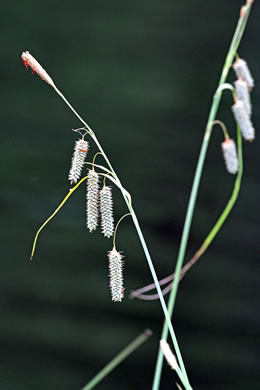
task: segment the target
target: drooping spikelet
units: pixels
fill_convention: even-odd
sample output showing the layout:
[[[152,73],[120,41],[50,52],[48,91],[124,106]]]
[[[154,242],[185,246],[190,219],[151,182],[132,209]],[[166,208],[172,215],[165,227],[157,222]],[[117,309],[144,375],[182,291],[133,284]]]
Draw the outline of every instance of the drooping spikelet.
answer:
[[[255,131],[253,127],[252,123],[248,115],[244,105],[242,101],[241,100],[237,100],[235,104],[232,107],[232,109],[235,119],[239,125],[240,126],[242,135],[244,139],[252,142],[255,136]]]
[[[22,53],[22,60],[27,70],[29,66],[32,70],[32,73],[36,72],[43,80],[53,87],[55,87],[54,83],[50,76],[48,74],[42,67],[36,59],[27,51]]]
[[[170,348],[169,344],[167,343],[165,339],[161,339],[160,342],[160,347],[163,353],[166,360],[170,366],[173,370],[178,370],[178,364],[176,359]]]
[[[248,88],[252,89],[254,86],[254,80],[251,74],[247,64],[246,61],[240,58],[238,58],[233,65],[233,68],[238,78],[246,82],[248,87]]]
[[[98,224],[99,201],[99,175],[93,170],[89,170],[87,182],[87,212],[86,210],[87,218],[87,227],[91,233],[94,229],[95,231]]]
[[[228,172],[232,174],[236,174],[238,170],[238,160],[236,148],[236,145],[233,139],[227,138],[226,139],[221,145],[224,159],[226,168]]]
[[[71,184],[74,183],[72,182],[77,183],[77,181],[80,177],[81,173],[84,163],[88,150],[89,146],[87,141],[81,139],[77,141],[76,141],[73,154],[71,167],[68,178]]]
[[[109,238],[113,235],[114,229],[113,207],[112,192],[111,187],[105,186],[104,186],[102,190],[100,192],[100,206],[101,220],[102,232],[104,236]]]
[[[123,263],[122,259],[123,257],[114,247],[113,250],[109,252],[108,253],[109,265],[109,269],[110,287],[111,291],[112,301],[117,302],[121,302],[124,296],[123,277]]]
[[[247,84],[246,82],[240,79],[239,79],[234,82],[235,86],[235,90],[237,98],[242,101],[244,105],[249,116],[251,116],[252,110],[251,102],[250,99],[250,95]]]

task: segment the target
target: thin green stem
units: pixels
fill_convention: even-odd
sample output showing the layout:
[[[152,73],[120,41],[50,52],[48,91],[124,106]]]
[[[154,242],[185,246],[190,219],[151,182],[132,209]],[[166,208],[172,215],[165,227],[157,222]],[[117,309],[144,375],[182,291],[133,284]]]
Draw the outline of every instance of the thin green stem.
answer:
[[[167,325],[169,326],[169,330],[173,343],[178,361],[185,381],[186,389],[192,389],[189,382],[186,371],[180,351],[176,337],[174,332],[169,314],[166,306],[160,286],[157,277],[156,273],[154,269],[150,255],[144,239],[144,238],[134,211],[132,209],[132,218],[144,250],[155,284],[161,303]]]
[[[238,126],[237,131],[237,141],[238,153],[239,169],[236,180],[234,185],[234,189],[230,198],[226,206],[218,220],[212,229],[210,233],[204,241],[200,249],[202,255],[211,243],[222,226],[224,222],[228,216],[236,201],[239,193],[241,182],[242,175],[243,171],[243,167],[242,146],[241,132]]]
[[[165,317],[175,350],[184,379],[185,380],[186,390],[190,390],[192,389],[189,382],[184,364],[178,344],[165,301],[161,290],[151,257],[149,252],[144,238],[138,221],[130,200],[128,198],[124,189],[121,184],[121,183],[108,158],[98,140],[94,132],[90,127],[81,117],[64,96],[58,89],[55,85],[54,89],[61,98],[63,99],[66,104],[83,124],[86,128],[102,154],[110,169],[113,175],[117,182],[117,184],[121,191],[130,213],[142,246],[158,293],[163,312]]]
[[[35,250],[37,241],[39,235],[42,230],[47,224],[58,212],[66,202],[72,194],[80,185],[80,184],[88,178],[88,176],[85,176],[72,188],[62,201],[55,210],[50,216],[40,227],[36,233],[33,243],[33,245],[30,260],[32,260]]]
[[[225,140],[226,139],[230,138],[229,137],[229,135],[227,129],[225,125],[222,121],[218,120],[216,120],[213,122],[213,126],[214,125],[218,124],[221,128],[223,132]]]
[[[113,370],[125,359],[133,352],[142,344],[152,335],[152,331],[151,330],[147,329],[135,339],[125,348],[115,357],[90,381],[87,385],[82,388],[82,390],[90,390],[92,389],[100,382]]]
[[[117,234],[118,227],[121,221],[127,216],[131,215],[132,214],[128,213],[124,215],[119,219],[119,220],[116,225],[114,232],[113,241],[113,248],[116,248],[115,242],[116,238],[116,234]]]
[[[95,164],[95,160],[98,155],[102,155],[102,153],[101,152],[97,152],[94,156],[92,162],[92,168],[93,172],[95,169],[94,168]]]
[[[189,261],[185,265],[181,270],[180,274],[179,281],[183,279],[188,270],[196,263],[205,252],[213,240],[227,218],[231,211],[238,197],[239,192],[241,184],[241,181],[243,170],[242,141],[240,128],[238,127],[237,131],[237,135],[238,157],[239,167],[232,194],[219,218],[205,239],[200,247]],[[143,295],[143,293],[156,288],[154,283],[133,292],[129,297],[151,300],[158,299],[158,294]],[[164,295],[170,291],[172,285],[171,281],[172,281],[176,275],[172,274],[167,277],[159,281],[160,285],[163,285],[169,282],[171,283],[162,291]]]
[[[201,177],[209,142],[211,136],[213,124],[218,110],[222,95],[222,91],[220,88],[214,96],[207,124],[196,169],[185,219],[183,231],[178,255],[175,270],[175,276],[168,303],[168,312],[171,318],[172,317],[179,283],[180,274],[182,267],[188,241],[193,214],[198,192]],[[251,6],[251,4],[247,4],[244,15],[240,17],[227,55],[220,79],[218,86],[218,89],[225,82],[234,58],[238,49],[242,37],[245,29]],[[161,350],[159,348],[152,390],[159,390],[160,382],[163,360],[163,355]],[[161,339],[167,339],[168,333],[168,326],[166,321],[164,321],[163,329]]]
[[[181,371],[179,367],[177,367],[176,370],[176,372],[180,380],[184,387],[185,387],[185,380]],[[179,389],[183,390],[182,389],[179,385]],[[178,386],[177,382],[176,385]]]

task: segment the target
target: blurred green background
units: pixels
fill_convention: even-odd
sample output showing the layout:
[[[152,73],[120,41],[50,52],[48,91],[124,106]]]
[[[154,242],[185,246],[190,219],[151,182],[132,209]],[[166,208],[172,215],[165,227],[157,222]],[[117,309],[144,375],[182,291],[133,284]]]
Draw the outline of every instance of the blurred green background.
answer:
[[[126,298],[121,304],[112,303],[108,286],[107,253],[112,247],[112,241],[103,238],[99,232],[89,234],[85,226],[85,186],[80,187],[63,209],[41,234],[33,263],[29,261],[32,242],[36,230],[62,200],[69,188],[67,177],[76,135],[70,130],[82,125],[49,86],[25,69],[20,59],[21,52],[28,50],[37,58],[69,100],[94,129],[124,185],[132,195],[133,203],[153,258],[158,277],[164,277],[173,271],[193,176],[208,113],[229,44],[238,18],[241,1],[144,0],[120,1],[27,1],[3,3],[1,15],[1,145],[1,200],[0,345],[1,352],[0,389],[7,390],[55,389],[78,390],[89,380],[120,350],[147,327],[154,331],[154,336],[99,385],[99,389],[151,389],[153,374],[163,318],[160,302],[146,302],[128,299],[129,292],[151,282],[151,276],[135,230],[129,218],[122,222],[117,237],[117,247],[124,252]],[[208,251],[181,283],[174,318],[174,325],[189,376],[194,389],[260,389],[259,238],[259,135],[253,144],[244,144],[245,169],[239,200],[227,222]],[[222,132],[216,127],[210,144],[186,256],[186,262],[198,248],[221,212],[231,194],[234,178],[226,173],[221,154]],[[257,129],[260,123],[260,102],[259,4],[255,4],[239,52],[249,63],[256,80],[256,87],[253,92],[253,120]],[[223,119],[234,137],[235,127],[230,110],[232,100],[229,92],[225,92],[218,119]],[[175,389],[175,376],[166,364],[163,371],[161,390]],[[127,211],[119,191],[114,187],[114,211],[116,221]],[[97,150],[92,142],[89,157],[90,161]],[[230,82],[235,79],[231,71]]]

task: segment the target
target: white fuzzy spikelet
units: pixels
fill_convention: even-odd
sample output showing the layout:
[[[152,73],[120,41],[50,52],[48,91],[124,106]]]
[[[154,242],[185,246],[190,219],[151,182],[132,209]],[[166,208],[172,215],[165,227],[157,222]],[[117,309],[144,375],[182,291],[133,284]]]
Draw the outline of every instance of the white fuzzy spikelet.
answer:
[[[77,141],[76,141],[73,154],[71,167],[68,178],[71,184],[74,183],[72,182],[77,183],[77,182],[80,177],[81,173],[87,154],[89,146],[87,141],[81,139]]]
[[[114,247],[113,250],[109,252],[108,253],[109,265],[109,269],[110,287],[111,291],[112,301],[117,302],[121,302],[124,296],[123,277],[123,263],[122,259],[123,257]]]
[[[89,170],[87,182],[87,193],[86,197],[87,201],[87,207],[86,211],[87,217],[87,228],[88,228],[90,232],[96,230],[98,223],[99,201],[99,175],[93,170]]]
[[[221,145],[224,159],[226,168],[228,172],[232,174],[236,174],[238,170],[238,160],[236,148],[236,145],[233,139],[227,138]]]
[[[235,119],[240,127],[242,135],[245,140],[252,141],[255,137],[255,132],[254,128],[250,119],[243,103],[241,100],[237,100],[235,104],[232,107],[232,109]]]
[[[178,364],[176,359],[170,348],[169,344],[167,343],[165,339],[161,339],[160,342],[160,347],[163,353],[166,360],[173,370],[178,370]]]
[[[246,82],[240,79],[239,79],[235,81],[235,90],[237,98],[242,101],[244,105],[249,116],[251,116],[252,110],[251,102],[250,99],[250,95],[247,84]]]
[[[101,220],[102,232],[104,236],[109,238],[113,235],[114,229],[113,207],[112,192],[111,187],[105,186],[104,186],[102,190],[100,192],[100,206]]]
[[[254,86],[254,80],[251,74],[247,64],[246,61],[240,58],[238,58],[233,65],[233,68],[238,78],[246,82],[248,87],[248,88],[252,89]]]

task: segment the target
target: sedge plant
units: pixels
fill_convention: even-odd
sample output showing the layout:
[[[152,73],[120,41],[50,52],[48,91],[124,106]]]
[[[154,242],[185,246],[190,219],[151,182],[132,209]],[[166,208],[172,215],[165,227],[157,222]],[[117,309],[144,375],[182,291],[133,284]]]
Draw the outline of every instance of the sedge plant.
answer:
[[[251,141],[254,136],[254,130],[250,120],[250,108],[239,94],[238,89],[234,92],[234,87],[225,82],[235,58],[239,60],[237,53],[240,42],[244,32],[251,8],[254,0],[247,0],[247,4],[242,7],[238,23],[224,65],[217,90],[214,95],[197,165],[189,201],[178,255],[175,269],[173,282],[170,287],[171,291],[167,307],[160,285],[153,264],[151,257],[134,209],[131,196],[123,186],[107,155],[99,142],[95,132],[78,113],[58,88],[52,79],[39,63],[28,51],[22,53],[22,59],[26,67],[30,67],[35,72],[56,92],[83,125],[83,127],[76,130],[82,135],[75,145],[69,179],[71,184],[75,184],[70,190],[56,209],[37,231],[33,244],[31,259],[34,255],[38,238],[41,231],[52,219],[82,183],[87,181],[87,224],[90,231],[96,229],[100,212],[101,216],[102,231],[105,237],[113,237],[113,248],[109,254],[110,284],[112,295],[112,300],[118,302],[122,301],[124,291],[123,284],[123,265],[121,253],[116,250],[115,241],[115,235],[118,225],[114,228],[112,193],[110,186],[105,183],[108,181],[118,187],[122,194],[131,217],[148,263],[165,319],[161,338],[163,341],[159,349],[153,384],[153,390],[159,390],[163,359],[163,352],[166,357],[165,346],[169,331],[176,356],[175,369],[179,377],[182,388],[192,390],[185,367],[180,350],[172,324],[171,319],[173,313],[180,279],[205,251],[212,241],[230,212],[238,196],[242,174],[242,155],[241,132],[244,138]],[[230,173],[237,175],[233,194],[220,218],[189,265],[184,272],[183,263],[190,231],[191,224],[205,159],[213,127],[217,123],[221,125],[225,138],[222,147],[227,169]],[[238,157],[236,150],[236,144],[229,136],[223,123],[216,120],[218,109],[224,89],[229,89],[233,90],[234,102],[232,109],[237,124],[237,139]],[[88,147],[87,136],[95,142],[98,152],[91,163],[85,161],[88,153]],[[242,81],[246,83],[247,93],[252,87],[241,73],[241,61],[237,66],[237,70],[240,89]],[[85,164],[90,164],[91,168],[86,176],[80,178]],[[83,390],[93,388],[100,380],[93,379]],[[105,165],[99,165],[94,162],[98,154],[103,157]],[[110,368],[95,377],[101,379],[110,372]],[[103,188],[99,190],[99,179],[103,176]],[[127,354],[120,355],[120,360],[133,349],[129,348]],[[166,351],[170,352],[167,345]],[[250,131],[246,136],[246,130]]]
[[[27,69],[29,67],[43,79],[48,84],[52,87],[81,122],[84,126],[81,130],[85,131],[82,139],[76,142],[73,155],[71,169],[69,173],[69,179],[71,184],[76,182],[75,186],[70,189],[68,193],[56,209],[39,228],[36,233],[31,254],[31,261],[34,255],[38,238],[41,231],[47,225],[67,201],[73,193],[83,182],[87,180],[89,175],[85,176],[78,182],[88,150],[87,145],[83,146],[82,142],[87,133],[95,143],[100,153],[103,157],[108,167],[106,167],[92,163],[92,167],[99,167],[104,173],[100,173],[115,184],[120,190],[127,206],[142,246],[157,290],[164,315],[168,322],[169,330],[185,385],[185,389],[190,390],[192,389],[188,378],[180,350],[177,340],[160,287],[150,254],[141,229],[133,207],[130,195],[122,185],[106,154],[93,131],[72,106],[62,93],[57,87],[52,79],[35,58],[27,51],[22,53],[22,60]],[[103,215],[104,215],[103,223],[109,223],[111,232],[113,230],[111,223],[111,211],[112,203],[110,198],[107,206],[102,207],[102,195],[101,197],[101,209],[104,209]],[[108,195],[104,196],[105,202],[108,201]],[[76,169],[76,164],[80,164],[80,168]],[[121,294],[118,301],[122,300]],[[109,211],[110,217],[107,216]],[[103,232],[105,230],[103,225]]]

